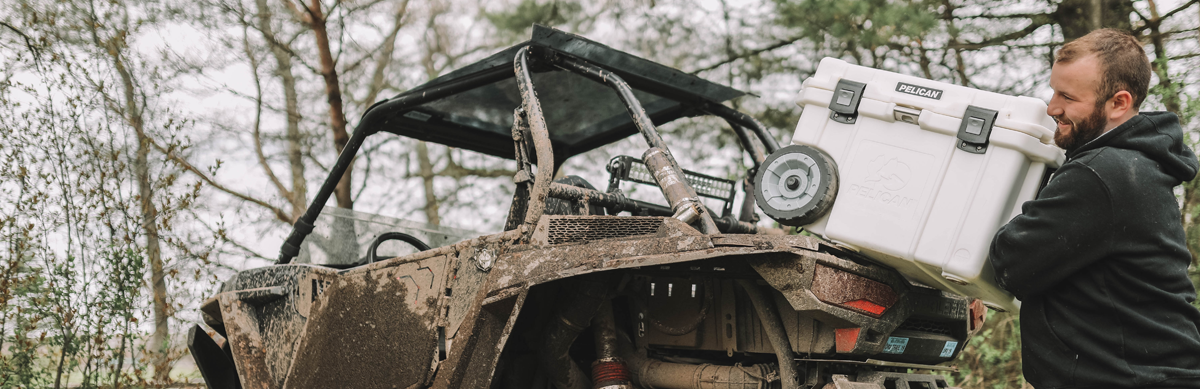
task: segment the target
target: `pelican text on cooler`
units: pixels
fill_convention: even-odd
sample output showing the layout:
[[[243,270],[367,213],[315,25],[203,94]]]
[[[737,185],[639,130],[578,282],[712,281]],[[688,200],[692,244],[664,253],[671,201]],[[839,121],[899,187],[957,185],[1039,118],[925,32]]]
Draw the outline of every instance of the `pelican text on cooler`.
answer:
[[[898,83],[896,89],[897,92],[933,99],[939,100],[942,95],[943,91],[941,90],[923,87],[905,83]]]

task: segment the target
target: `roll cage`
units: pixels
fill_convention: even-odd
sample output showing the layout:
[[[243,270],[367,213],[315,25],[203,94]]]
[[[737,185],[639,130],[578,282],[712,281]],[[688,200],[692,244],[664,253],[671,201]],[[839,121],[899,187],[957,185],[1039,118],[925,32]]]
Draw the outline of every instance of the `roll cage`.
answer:
[[[302,241],[312,232],[316,219],[367,137],[385,132],[518,161],[519,170],[514,180],[518,185],[505,230],[530,229],[542,214],[546,197],[569,198],[616,210],[653,209],[696,224],[703,233],[718,233],[718,224],[726,231],[754,231],[753,196],[747,196],[739,218],[714,218],[703,206],[655,127],[688,116],[715,115],[728,123],[753,161],[749,177],[766,156],[780,147],[759,121],[721,103],[747,94],[623,52],[570,33],[535,24],[531,39],[401,94],[373,104],[362,117],[306,212],[298,219],[282,247],[276,264],[287,264],[299,254]],[[650,146],[643,158],[670,203],[669,211],[615,194],[550,182],[553,174],[567,158],[625,138],[639,132]],[[552,161],[550,169],[532,169],[539,161]],[[542,109],[542,101],[550,102],[548,111]]]

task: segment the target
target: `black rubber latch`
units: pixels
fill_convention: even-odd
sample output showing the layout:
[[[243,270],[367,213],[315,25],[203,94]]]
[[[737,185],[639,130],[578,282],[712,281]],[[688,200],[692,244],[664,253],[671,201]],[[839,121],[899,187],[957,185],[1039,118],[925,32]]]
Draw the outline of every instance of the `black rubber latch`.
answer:
[[[842,79],[838,83],[833,92],[833,96],[829,104],[829,108],[831,111],[830,118],[837,122],[847,124],[855,124],[858,114],[857,110],[861,100],[866,84]]]
[[[990,136],[995,120],[998,115],[998,111],[988,109],[975,106],[968,106],[963,116],[957,136],[957,148],[970,153],[981,154],[987,152]]]
[[[294,225],[292,231],[281,247],[280,254],[276,264],[285,264],[290,263],[292,259],[298,255],[301,249],[300,244],[304,241],[305,237],[313,231],[314,225],[306,221],[301,217]]]
[[[233,388],[240,387],[237,371],[233,360],[211,337],[205,330],[194,324],[188,331],[187,346],[197,367],[209,388]]]

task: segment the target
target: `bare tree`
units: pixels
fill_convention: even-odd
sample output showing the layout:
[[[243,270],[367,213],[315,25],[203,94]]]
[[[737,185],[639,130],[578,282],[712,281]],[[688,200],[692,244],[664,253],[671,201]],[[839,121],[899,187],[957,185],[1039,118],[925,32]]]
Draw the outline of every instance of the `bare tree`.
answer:
[[[92,43],[107,55],[112,67],[119,76],[120,95],[109,97],[109,109],[121,116],[134,131],[136,140],[134,166],[135,180],[137,184],[142,226],[146,241],[145,251],[150,265],[154,323],[154,331],[149,342],[152,350],[157,354],[155,365],[156,381],[167,382],[169,369],[169,326],[170,309],[168,305],[159,229],[159,211],[155,205],[149,158],[151,141],[145,128],[144,111],[144,95],[137,86],[128,63],[128,43],[125,39],[133,32],[129,12],[125,4],[117,4],[106,14],[99,14],[94,0],[79,6],[87,8],[82,14]]]
[[[239,187],[236,179],[220,178],[193,157],[178,151],[164,153],[216,190],[267,212],[282,225],[292,225],[308,207],[308,172],[315,163],[318,172],[324,170],[312,149],[317,135],[304,129],[321,125],[306,121],[301,108],[310,97],[301,94],[308,73],[319,75],[326,90],[325,98],[330,118],[327,125],[333,133],[335,158],[348,139],[342,96],[343,81],[339,80],[339,64],[335,59],[343,55],[329,38],[329,26],[373,8],[343,9],[338,18],[327,17],[325,6],[318,1],[303,5],[256,0],[248,5],[238,1],[220,1],[206,4],[242,26],[242,36],[223,38],[228,46],[237,48],[243,62],[248,64],[253,82],[253,95],[245,95],[234,89],[220,91],[246,97],[254,106],[253,125],[247,129],[232,128],[229,124],[214,122],[215,127],[228,128],[231,133],[247,135],[252,141],[244,147],[253,157],[263,176],[274,190],[274,195],[263,195]],[[375,75],[367,86],[369,99],[374,99],[388,87],[384,71],[392,62],[397,35],[408,13],[406,1],[395,8],[392,14],[393,27],[379,45],[360,52],[361,57],[348,62],[355,67],[372,63]],[[284,97],[282,112],[286,120],[281,137],[284,151],[282,156],[291,174],[287,182],[281,180],[273,163],[277,158],[267,143],[277,131],[265,116],[274,108],[266,91],[277,86]],[[348,170],[335,192],[338,206],[348,208],[354,206],[349,184],[353,177]],[[308,34],[314,35],[317,51],[311,54],[298,40]],[[259,52],[269,52],[273,65],[263,64]],[[265,67],[274,68],[266,77],[258,71]],[[277,205],[274,196],[282,198],[287,206]],[[213,31],[220,31],[223,26],[214,24]],[[360,110],[370,102],[359,102]],[[329,9],[345,5],[339,2]],[[309,64],[314,58],[319,66]],[[239,242],[229,242],[244,248]]]
[[[254,148],[259,164],[275,186],[281,196],[288,200],[292,209],[287,222],[294,223],[303,212],[306,206],[307,194],[301,134],[299,128],[301,117],[297,92],[296,79],[293,73],[292,57],[289,51],[275,35],[271,22],[271,11],[265,0],[255,0],[259,31],[269,47],[276,63],[275,74],[279,79],[285,98],[287,159],[291,174],[291,185],[290,190],[284,187],[274,173],[262,150],[261,137],[262,98],[261,83],[257,70],[259,66],[254,51],[247,37],[243,38],[244,53],[250,62],[256,88],[256,110],[254,132]]]
[[[59,340],[39,346],[57,348],[53,387],[68,386],[68,377],[82,377],[85,385],[99,385],[101,371],[110,369],[112,386],[140,379],[123,371],[140,338],[134,301],[148,293],[153,327],[145,347],[157,383],[169,383],[170,362],[180,354],[171,347],[169,328],[175,309],[168,284],[176,270],[167,258],[181,253],[170,251],[175,217],[193,204],[199,187],[178,180],[176,168],[155,157],[153,136],[164,136],[169,149],[186,146],[172,138],[185,122],[166,118],[160,101],[162,75],[148,76],[153,70],[130,44],[144,29],[157,25],[156,10],[143,3],[76,1],[51,4],[24,4],[17,9],[19,20],[38,36],[29,72],[35,77],[27,91],[39,104],[21,115],[41,118],[36,131],[8,126],[16,121],[6,120],[3,147],[18,147],[25,159],[20,168],[35,175],[17,178],[30,184],[35,177],[46,201],[30,230],[44,234],[28,241],[36,246],[52,239],[65,239],[65,258],[59,257],[59,248],[43,252],[41,266],[21,268],[17,271],[40,271],[30,289],[45,296],[24,302],[53,320]],[[22,110],[19,101],[4,101],[6,116]],[[115,368],[102,365],[103,357],[116,359]],[[149,273],[148,291],[141,288],[147,269]],[[20,59],[6,62],[6,67],[21,66]],[[109,340],[116,340],[116,348],[109,351]]]

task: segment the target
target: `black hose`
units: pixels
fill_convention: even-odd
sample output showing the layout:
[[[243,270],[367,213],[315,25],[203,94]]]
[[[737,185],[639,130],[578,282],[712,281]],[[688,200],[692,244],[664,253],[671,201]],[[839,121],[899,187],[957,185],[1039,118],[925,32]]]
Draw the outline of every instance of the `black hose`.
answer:
[[[754,132],[764,144],[767,154],[773,153],[780,148],[779,144],[769,133],[764,125],[756,119],[746,114],[719,103],[712,102],[708,102],[703,105],[702,109],[710,113],[726,119],[732,122],[748,128]]]
[[[751,139],[750,135],[747,131],[746,128],[736,123],[730,119],[725,119],[738,137],[746,152],[751,155],[753,162],[753,167],[757,167],[766,159],[766,154],[760,144]]]
[[[597,356],[597,360],[602,360],[614,358],[618,357],[617,346],[617,335],[615,322],[612,309],[611,302],[605,301],[600,307],[598,313],[593,320],[593,331]]]
[[[575,292],[559,306],[554,317],[547,325],[544,331],[543,346],[539,354],[539,360],[551,383],[559,389],[591,389],[591,380],[570,357],[569,352],[571,346],[582,331],[589,326],[603,302],[607,300],[608,287],[603,283],[592,281],[579,281],[573,288]]]

